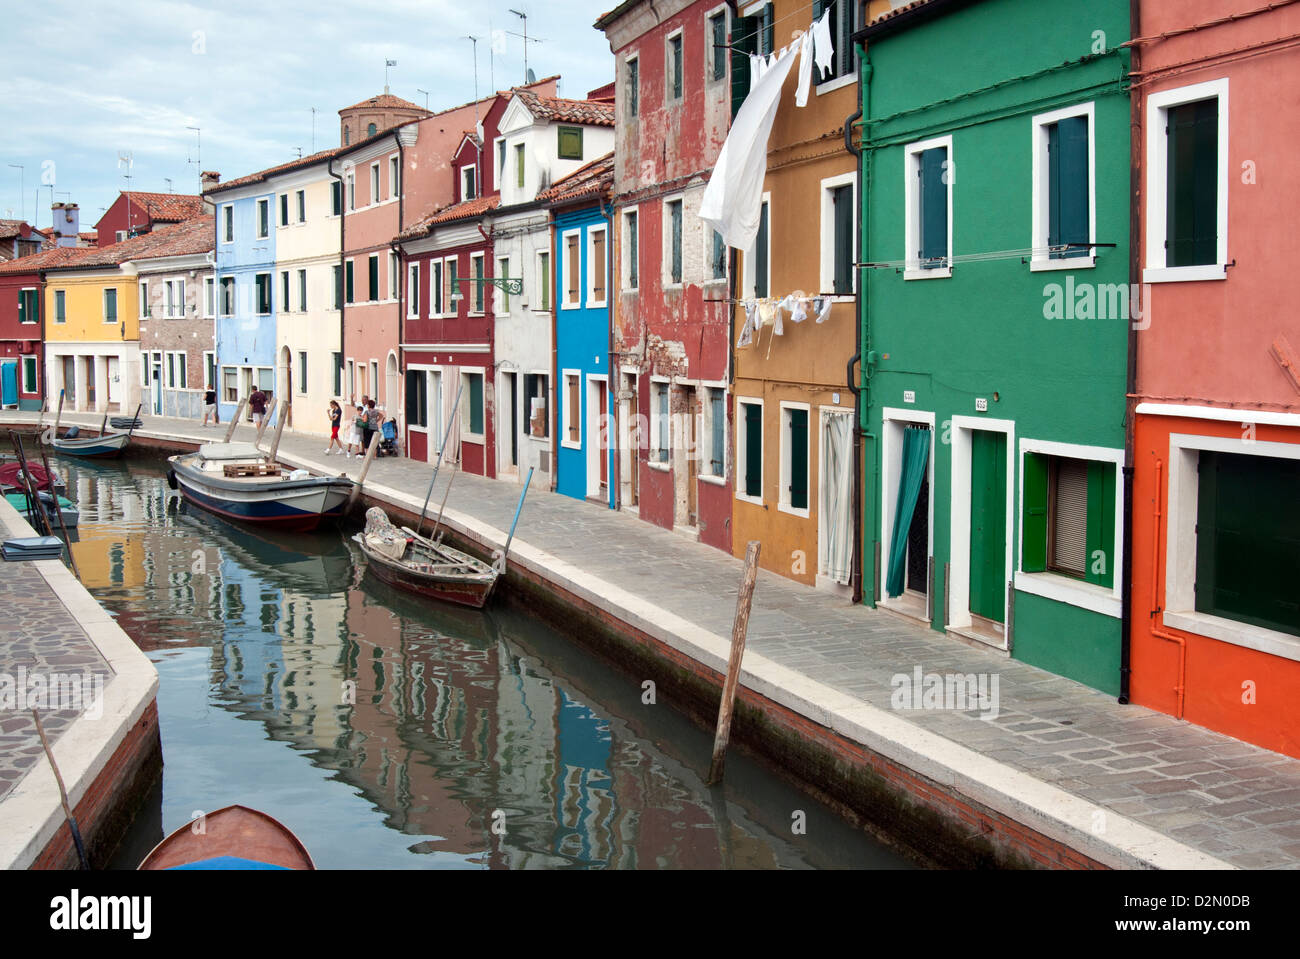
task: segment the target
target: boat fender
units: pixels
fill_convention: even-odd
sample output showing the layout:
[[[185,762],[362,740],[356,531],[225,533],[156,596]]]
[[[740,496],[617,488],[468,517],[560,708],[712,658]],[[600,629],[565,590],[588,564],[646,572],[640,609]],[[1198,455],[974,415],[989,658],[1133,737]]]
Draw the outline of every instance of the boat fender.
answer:
[[[167,474],[167,481],[169,488],[174,491],[178,490],[178,482],[174,470],[169,470]]]
[[[289,473],[288,478],[290,480],[302,480],[310,478],[311,474],[310,471],[303,469],[296,469]]]
[[[70,439],[77,438],[80,433],[79,426],[74,425],[69,427],[63,438],[66,439]]]

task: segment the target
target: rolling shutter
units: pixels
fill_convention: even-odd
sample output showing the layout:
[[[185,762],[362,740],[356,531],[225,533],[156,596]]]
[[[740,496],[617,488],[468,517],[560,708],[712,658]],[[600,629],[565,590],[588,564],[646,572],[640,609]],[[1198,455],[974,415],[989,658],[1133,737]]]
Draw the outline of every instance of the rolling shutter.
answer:
[[[1088,486],[1088,464],[1084,461],[1061,458],[1056,461],[1056,478],[1054,502],[1052,508],[1052,533],[1051,556],[1053,568],[1078,575],[1084,575],[1088,567],[1087,530]]]

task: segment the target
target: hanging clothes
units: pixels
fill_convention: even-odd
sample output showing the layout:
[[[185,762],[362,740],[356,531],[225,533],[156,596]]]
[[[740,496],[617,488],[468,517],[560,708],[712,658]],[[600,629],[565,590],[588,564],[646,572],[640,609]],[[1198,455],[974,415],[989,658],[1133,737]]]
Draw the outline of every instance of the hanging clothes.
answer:
[[[829,318],[833,303],[832,297],[822,297],[816,307],[818,315],[817,314],[816,323],[820,324],[825,322]]]
[[[799,63],[796,96],[796,106],[801,108],[806,106],[811,85],[813,58],[813,39],[811,30],[803,34],[799,42]]]
[[[811,31],[815,48],[815,60],[820,72],[818,76],[823,78],[833,68],[834,48],[831,35],[830,20],[830,10],[828,9],[823,15],[821,19],[814,23]]]
[[[791,297],[793,302],[791,320],[795,323],[802,323],[807,317],[807,311],[808,299],[801,297]]]
[[[755,327],[755,317],[757,306],[755,300],[744,300],[741,304],[745,312],[746,318],[737,342],[737,349],[751,344]]]
[[[700,219],[718,232],[728,246],[741,250],[753,250],[761,217],[763,187],[767,168],[767,145],[784,83],[794,64],[794,45],[775,55],[775,63],[754,83],[735,117],[702,197],[699,212]]]
[[[768,69],[768,61],[766,57],[756,54],[750,54],[750,72],[751,84],[757,84]]]

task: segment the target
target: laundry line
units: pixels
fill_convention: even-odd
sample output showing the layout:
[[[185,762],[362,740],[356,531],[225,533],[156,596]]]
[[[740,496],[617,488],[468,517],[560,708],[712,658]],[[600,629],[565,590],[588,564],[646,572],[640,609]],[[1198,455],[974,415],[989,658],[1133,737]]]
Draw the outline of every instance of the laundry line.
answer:
[[[1085,250],[1093,248],[1116,248],[1118,243],[1088,243],[1080,242],[1054,245],[1050,246],[964,254],[932,259],[914,258],[899,260],[860,262],[854,264],[857,268],[880,269],[894,269],[921,268],[917,264],[934,262],[943,265],[960,263],[992,261],[1019,258],[1025,263],[1027,258],[1048,256],[1073,250]]]

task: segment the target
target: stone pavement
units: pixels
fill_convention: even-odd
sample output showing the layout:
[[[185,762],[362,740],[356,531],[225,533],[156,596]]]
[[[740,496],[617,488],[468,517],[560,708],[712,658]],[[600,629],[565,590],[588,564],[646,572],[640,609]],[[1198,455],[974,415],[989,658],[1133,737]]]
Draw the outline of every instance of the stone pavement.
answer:
[[[761,571],[749,625],[746,672],[753,656],[778,664],[829,700],[869,704],[912,730],[903,737],[933,743],[927,732],[978,754],[985,786],[1044,797],[1038,809],[1054,804],[1106,814],[1112,823],[1135,823],[1213,860],[1243,868],[1300,868],[1300,762],[1137,706],[1120,706],[1112,697],[994,652],[973,648],[933,631]],[[629,594],[657,607],[665,621],[692,623],[717,637],[729,637],[742,561],[633,517],[548,492],[548,474],[536,473],[515,541],[549,554],[620,595]],[[892,676],[924,672],[997,674],[1000,711],[994,721],[981,720],[979,710],[892,710]],[[507,531],[520,488],[516,483],[459,474],[447,510]],[[422,500],[433,468],[403,459],[377,459],[366,483]],[[359,460],[322,455],[325,440],[286,432],[280,446],[281,459],[331,472],[359,473]],[[225,428],[204,430],[192,421],[145,417],[145,435],[221,439]],[[64,421],[98,426],[98,417],[64,415]],[[446,480],[440,476],[432,502],[436,510]],[[251,427],[240,427],[236,439],[253,439]],[[23,414],[5,413],[5,421],[16,422]]]

